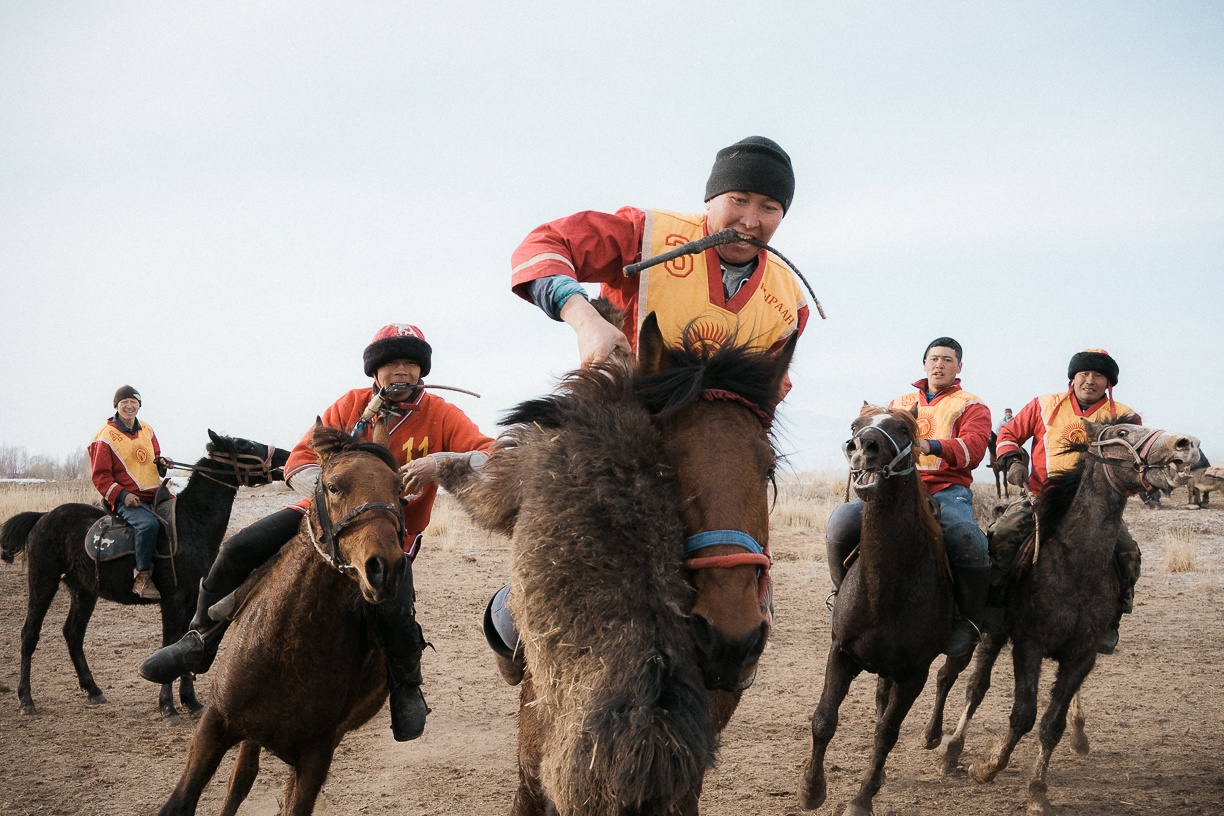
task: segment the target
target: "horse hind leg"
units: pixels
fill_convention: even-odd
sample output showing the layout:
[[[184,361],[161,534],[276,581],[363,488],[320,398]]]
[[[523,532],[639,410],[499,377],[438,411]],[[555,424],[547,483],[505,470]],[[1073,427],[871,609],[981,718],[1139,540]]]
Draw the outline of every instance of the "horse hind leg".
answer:
[[[960,758],[964,748],[968,726],[990,687],[993,667],[1002,648],[1006,643],[1006,637],[987,634],[973,654],[975,659],[974,670],[966,686],[966,704],[956,726],[945,747],[941,771],[945,776],[954,773],[958,767]]]
[[[1075,661],[1060,663],[1057,675],[1050,693],[1050,701],[1039,728],[1039,751],[1031,772],[1027,787],[1029,816],[1051,816],[1053,811],[1048,800],[1046,779],[1049,761],[1065,730],[1068,711],[1083,681],[1094,666],[1096,655],[1095,651],[1090,651]]]
[[[1013,643],[1013,668],[1015,679],[1013,704],[1006,734],[996,741],[985,759],[972,764],[969,769],[969,777],[980,783],[991,782],[1007,765],[1015,746],[1023,736],[1031,730],[1036,719],[1037,696],[1042,657],[1040,651],[1029,644]]]
[[[818,705],[811,719],[812,743],[811,753],[803,768],[799,793],[800,804],[804,809],[813,810],[821,806],[827,797],[827,780],[824,767],[824,760],[827,747],[836,731],[840,706],[848,692],[851,683],[861,670],[835,644],[830,650],[826,667],[824,688]]]
[[[1088,755],[1090,751],[1089,741],[1086,732],[1086,719],[1081,694],[1083,692],[1077,691],[1070,703],[1068,714],[1072,728],[1072,747],[1076,754],[1082,756]]]
[[[960,656],[950,656],[945,659],[937,675],[934,707],[920,742],[924,749],[931,750],[939,746],[942,741],[944,712],[947,698],[956,681],[972,658],[973,652]]]
[[[97,686],[84,653],[83,645],[87,627],[96,606],[97,596],[79,586],[70,588],[71,603],[69,612],[63,627],[63,633],[71,660],[77,675],[80,688],[87,693],[90,704],[104,704],[108,702],[102,690]]]
[[[21,714],[37,715],[37,709],[32,698],[31,677],[32,658],[40,639],[41,629],[48,611],[59,587],[58,565],[46,566],[39,554],[45,549],[37,546],[27,547],[28,583],[27,612],[21,631],[21,647],[20,676],[17,689]]]
[[[230,777],[226,796],[220,816],[235,816],[241,804],[248,795],[259,772],[260,746],[250,739],[242,741]]]

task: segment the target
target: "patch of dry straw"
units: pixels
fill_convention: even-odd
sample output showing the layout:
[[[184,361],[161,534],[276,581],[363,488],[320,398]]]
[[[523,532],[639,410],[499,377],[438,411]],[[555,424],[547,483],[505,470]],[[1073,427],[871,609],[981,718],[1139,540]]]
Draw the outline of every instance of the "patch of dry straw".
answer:
[[[74,480],[34,483],[0,482],[0,523],[19,513],[28,511],[45,512],[65,503],[77,502],[96,505],[100,503],[99,495],[90,480]]]
[[[1166,554],[1166,561],[1168,572],[1173,573],[1181,573],[1196,571],[1196,559],[1200,541],[1198,533],[1187,527],[1171,527],[1161,532]]]

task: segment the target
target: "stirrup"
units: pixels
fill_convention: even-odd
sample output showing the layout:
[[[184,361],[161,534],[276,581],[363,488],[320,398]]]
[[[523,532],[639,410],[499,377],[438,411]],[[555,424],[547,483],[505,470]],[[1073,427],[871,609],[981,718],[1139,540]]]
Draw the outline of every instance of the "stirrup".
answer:
[[[834,598],[838,595],[839,589],[835,589],[825,598],[824,604],[827,610],[832,611],[834,607]]]

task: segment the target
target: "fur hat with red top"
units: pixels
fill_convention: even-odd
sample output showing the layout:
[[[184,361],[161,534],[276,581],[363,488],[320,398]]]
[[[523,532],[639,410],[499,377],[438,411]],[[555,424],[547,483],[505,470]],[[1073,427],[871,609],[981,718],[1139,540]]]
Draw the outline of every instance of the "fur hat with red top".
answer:
[[[422,378],[430,373],[432,349],[419,328],[408,324],[395,323],[384,326],[378,331],[363,353],[364,371],[367,376],[373,377],[378,368],[397,359],[407,359],[420,365]]]

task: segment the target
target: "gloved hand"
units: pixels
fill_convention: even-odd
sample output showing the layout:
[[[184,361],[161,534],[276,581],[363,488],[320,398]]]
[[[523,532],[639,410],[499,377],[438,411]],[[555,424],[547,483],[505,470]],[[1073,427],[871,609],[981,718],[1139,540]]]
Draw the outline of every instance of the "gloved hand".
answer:
[[[1011,462],[1007,469],[1006,480],[1008,483],[1018,487],[1022,487],[1026,484],[1028,477],[1027,469],[1023,463],[1017,459]]]

